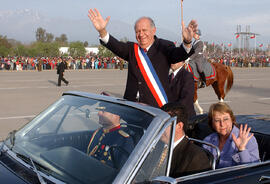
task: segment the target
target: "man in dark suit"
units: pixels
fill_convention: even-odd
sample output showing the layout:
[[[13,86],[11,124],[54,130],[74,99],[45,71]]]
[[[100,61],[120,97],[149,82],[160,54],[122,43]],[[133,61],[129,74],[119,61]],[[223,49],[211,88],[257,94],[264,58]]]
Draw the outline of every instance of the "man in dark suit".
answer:
[[[195,52],[190,58],[191,62],[194,62],[196,65],[196,67],[201,79],[201,83],[199,87],[200,88],[202,88],[206,86],[206,79],[205,74],[203,70],[202,65],[205,60],[203,56],[203,51],[204,45],[202,41],[200,40],[201,32],[199,29],[193,36],[195,40],[193,44],[193,45]]]
[[[187,59],[193,52],[191,43],[194,32],[197,30],[197,23],[193,19],[187,27],[185,27],[183,22],[183,34],[182,32],[184,43],[179,47],[175,47],[174,43],[166,40],[160,39],[155,36],[156,28],[152,19],[148,17],[142,17],[136,21],[134,28],[135,28],[136,39],[138,43],[138,47],[145,50],[144,53],[146,53],[163,87],[169,102],[172,98],[170,91],[168,81],[168,75],[170,64]],[[99,33],[102,44],[117,55],[125,60],[129,62],[128,69],[128,74],[126,88],[124,98],[132,101],[136,101],[137,92],[139,92],[139,102],[145,103],[149,105],[157,107],[160,106],[148,86],[145,79],[142,74],[142,72],[138,66],[138,59],[135,54],[136,49],[136,44],[132,42],[120,42],[107,32],[106,27],[109,21],[110,16],[104,20],[103,18],[97,9],[90,9],[88,15],[95,28]]]
[[[64,77],[64,73],[66,66],[65,62],[62,58],[61,61],[58,65],[57,67],[58,81],[58,86],[61,86],[61,81],[63,81],[67,86],[69,83]]]
[[[182,62],[177,62],[179,63],[171,64],[171,68],[172,72],[169,77],[170,88],[173,96],[174,97],[173,101],[182,104],[186,108],[188,115],[189,119],[195,116],[197,114],[195,113],[193,100],[194,96],[194,82],[193,75],[184,68],[184,63]]]
[[[206,152],[200,147],[194,144],[188,140],[185,136],[185,132],[187,129],[188,117],[184,106],[183,106],[178,103],[168,103],[161,108],[173,117],[177,116],[177,123],[175,129],[175,133],[174,146],[171,164],[170,173],[169,175],[174,178],[175,178],[196,173],[208,170],[211,168],[210,161],[207,156]]]

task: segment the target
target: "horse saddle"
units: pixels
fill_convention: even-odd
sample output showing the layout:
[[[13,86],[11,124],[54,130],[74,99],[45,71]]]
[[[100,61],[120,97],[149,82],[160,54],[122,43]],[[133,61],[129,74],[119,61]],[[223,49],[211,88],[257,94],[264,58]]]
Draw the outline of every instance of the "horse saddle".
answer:
[[[213,65],[207,61],[205,60],[206,61],[202,62],[202,67],[203,71],[205,74],[206,80],[213,79],[216,77],[216,71]],[[185,66],[186,70],[192,73],[195,81],[199,81],[200,80],[200,76],[196,66],[195,62],[189,61],[189,62],[185,64]]]

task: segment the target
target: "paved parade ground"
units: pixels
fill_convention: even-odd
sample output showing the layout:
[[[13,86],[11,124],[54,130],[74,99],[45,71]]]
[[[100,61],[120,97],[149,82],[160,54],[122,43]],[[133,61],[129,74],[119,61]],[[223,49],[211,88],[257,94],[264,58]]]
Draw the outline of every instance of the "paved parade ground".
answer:
[[[126,80],[127,70],[108,69],[106,70],[86,70],[66,71],[64,76],[70,83],[69,87],[62,84],[62,87],[57,87],[57,78],[56,71],[9,71],[0,71],[0,140],[5,138],[9,132],[15,129],[18,129],[55,101],[60,98],[62,93],[66,91],[81,91],[93,93],[100,93],[103,91],[107,91],[116,96],[123,96]],[[270,68],[232,68],[234,75],[234,84],[232,89],[229,93],[225,100],[232,108],[235,114],[265,114],[270,115]],[[206,112],[210,106],[209,105],[218,101],[212,87],[208,87],[199,90],[199,102]]]

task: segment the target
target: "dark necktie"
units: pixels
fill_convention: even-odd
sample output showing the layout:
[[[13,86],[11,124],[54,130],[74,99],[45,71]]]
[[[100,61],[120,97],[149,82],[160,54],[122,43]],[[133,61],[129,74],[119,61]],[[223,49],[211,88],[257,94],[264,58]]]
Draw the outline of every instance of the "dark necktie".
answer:
[[[174,78],[174,73],[171,73],[169,77],[170,84],[173,80]]]
[[[145,49],[147,48],[143,49],[146,55],[147,53],[147,49]]]

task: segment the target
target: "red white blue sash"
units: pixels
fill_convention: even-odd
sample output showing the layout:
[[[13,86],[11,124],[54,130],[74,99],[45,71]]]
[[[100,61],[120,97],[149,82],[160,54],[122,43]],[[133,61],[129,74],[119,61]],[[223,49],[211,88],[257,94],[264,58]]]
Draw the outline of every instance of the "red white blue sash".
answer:
[[[135,56],[140,70],[146,83],[155,99],[159,106],[160,107],[161,107],[168,102],[167,96],[163,87],[160,81],[150,60],[146,54],[143,50],[143,49],[138,46],[139,45],[135,43],[134,46]]]

